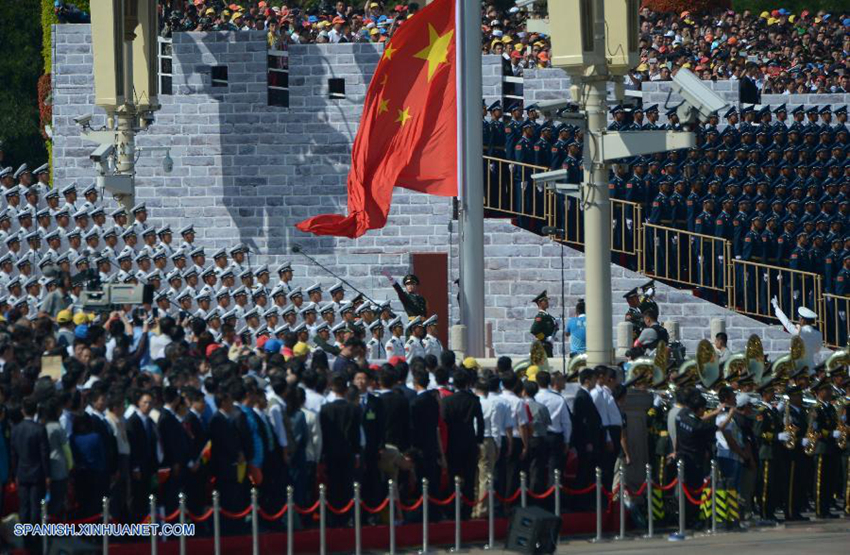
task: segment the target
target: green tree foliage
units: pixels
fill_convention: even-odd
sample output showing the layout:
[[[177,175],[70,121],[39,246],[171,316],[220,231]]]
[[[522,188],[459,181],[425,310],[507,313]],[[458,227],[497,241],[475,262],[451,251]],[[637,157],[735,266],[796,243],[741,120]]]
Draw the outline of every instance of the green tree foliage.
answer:
[[[5,144],[4,148],[5,158],[3,165],[19,164],[25,162],[41,164],[46,160],[45,144],[39,132],[38,81],[44,67],[42,56],[42,31],[39,17],[41,0],[1,0],[0,5],[0,63],[0,73],[3,79],[3,85],[0,89],[0,138]]]

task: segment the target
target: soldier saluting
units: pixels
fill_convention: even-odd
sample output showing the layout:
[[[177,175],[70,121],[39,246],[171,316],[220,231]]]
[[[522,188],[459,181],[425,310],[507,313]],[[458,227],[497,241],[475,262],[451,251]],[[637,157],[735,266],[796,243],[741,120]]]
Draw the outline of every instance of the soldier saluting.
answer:
[[[412,320],[417,317],[425,318],[428,312],[426,299],[418,293],[419,279],[415,274],[409,274],[403,277],[404,290],[389,273],[384,272],[397,294],[409,319]]]
[[[630,322],[633,326],[633,331],[635,340],[644,327],[642,311],[639,307],[640,303],[640,299],[637,288],[633,288],[623,296],[626,300],[628,304],[628,308],[625,317],[625,321]]]
[[[552,345],[550,338],[558,331],[558,325],[554,317],[547,312],[549,305],[549,299],[545,290],[531,301],[537,304],[539,310],[534,319],[530,331],[534,338],[542,342],[548,358],[553,356]]]

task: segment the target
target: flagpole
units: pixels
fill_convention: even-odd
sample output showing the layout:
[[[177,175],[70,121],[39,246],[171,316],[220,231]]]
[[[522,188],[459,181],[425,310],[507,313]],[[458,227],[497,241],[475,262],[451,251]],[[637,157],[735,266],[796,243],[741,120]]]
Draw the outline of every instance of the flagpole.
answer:
[[[460,229],[460,309],[461,324],[465,327],[465,354],[478,357],[485,356],[484,275],[483,220],[483,154],[482,121],[480,110],[482,83],[482,59],[481,55],[480,2],[476,0],[456,0],[458,77],[458,181],[461,194]]]

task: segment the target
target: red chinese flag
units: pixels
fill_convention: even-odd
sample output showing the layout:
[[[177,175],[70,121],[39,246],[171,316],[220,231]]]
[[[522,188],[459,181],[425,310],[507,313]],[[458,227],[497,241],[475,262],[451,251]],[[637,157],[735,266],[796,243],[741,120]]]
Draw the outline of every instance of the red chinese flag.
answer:
[[[356,238],[371,230],[386,226],[394,186],[440,196],[457,196],[458,131],[457,126],[455,0],[436,0],[401,25],[386,46],[368,90],[359,129],[353,146],[351,167],[348,176],[348,216],[329,214],[316,216],[296,224],[298,229],[320,235],[332,235]]]

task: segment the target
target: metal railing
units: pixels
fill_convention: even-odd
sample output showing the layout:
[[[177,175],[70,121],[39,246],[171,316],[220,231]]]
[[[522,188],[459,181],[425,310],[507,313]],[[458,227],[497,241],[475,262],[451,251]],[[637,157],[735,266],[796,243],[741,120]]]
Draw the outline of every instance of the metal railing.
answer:
[[[825,311],[824,316],[825,324],[823,328],[824,341],[829,346],[839,348],[847,346],[850,335],[850,297],[828,293],[823,294]]]
[[[730,285],[729,267],[726,262],[731,258],[731,245],[725,239],[647,223],[643,227],[639,269],[648,276],[684,285],[693,288],[698,288],[725,294]]]
[[[531,179],[531,174],[549,171],[546,167],[516,162],[489,156],[484,156],[484,208],[493,212],[516,217],[524,217],[545,223],[548,219],[549,205],[548,198],[552,193],[541,186],[535,185]]]
[[[641,247],[640,230],[642,226],[643,214],[643,208],[640,204],[611,198],[611,215],[612,219],[611,242],[611,252],[631,256],[637,256]],[[584,247],[583,210],[580,199],[575,197],[556,193],[550,193],[550,207],[548,214],[549,225],[565,231],[563,239],[553,237],[554,240],[570,245]]]
[[[746,315],[778,321],[772,307],[772,300],[775,298],[783,312],[791,318],[796,318],[798,307],[807,307],[818,313],[818,325],[822,330],[825,322],[824,313],[823,279],[817,274],[755,262],[732,259],[733,286],[730,296],[730,305],[738,312]]]

